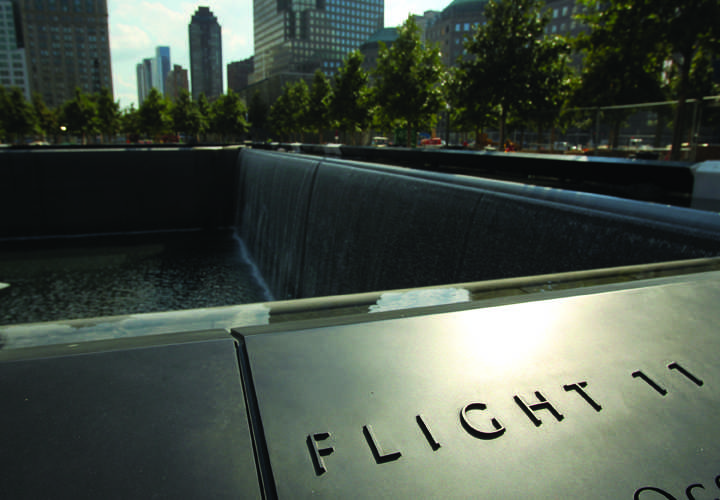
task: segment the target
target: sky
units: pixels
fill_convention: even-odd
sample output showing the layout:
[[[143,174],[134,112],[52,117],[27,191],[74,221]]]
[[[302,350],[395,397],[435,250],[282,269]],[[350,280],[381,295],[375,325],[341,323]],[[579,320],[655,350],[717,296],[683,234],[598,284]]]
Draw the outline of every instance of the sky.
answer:
[[[137,90],[136,65],[146,58],[154,57],[156,46],[170,46],[171,64],[179,64],[189,71],[188,25],[198,6],[208,6],[218,20],[221,27],[224,80],[223,89],[227,87],[226,64],[253,56],[252,0],[207,0],[200,3],[174,0],[108,0],[110,43],[114,94],[121,108],[129,107],[132,102],[137,107]],[[441,10],[449,4],[451,0],[385,0],[385,27],[401,25],[410,13],[421,14],[427,10]]]

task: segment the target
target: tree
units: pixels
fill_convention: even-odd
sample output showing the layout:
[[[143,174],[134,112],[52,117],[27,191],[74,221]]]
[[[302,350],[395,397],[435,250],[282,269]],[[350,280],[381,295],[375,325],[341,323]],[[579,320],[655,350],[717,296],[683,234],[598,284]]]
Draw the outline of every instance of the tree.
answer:
[[[57,112],[48,108],[44,101],[39,93],[35,92],[32,95],[31,101],[34,115],[36,120],[36,131],[45,138],[49,136],[55,137],[58,134],[59,128]]]
[[[158,90],[153,87],[139,108],[140,126],[141,131],[149,136],[150,138],[155,139],[169,131],[171,123],[167,101],[163,98]]]
[[[257,89],[253,94],[248,107],[248,116],[250,123],[252,134],[255,139],[262,139],[260,136],[264,134],[268,119],[268,106],[262,98],[259,91]]]
[[[289,110],[291,117],[291,121],[294,125],[294,131],[299,137],[300,142],[304,142],[304,133],[310,129],[309,108],[310,98],[308,85],[303,78],[293,83],[289,88],[288,100]]]
[[[283,88],[283,92],[271,107],[269,114],[269,120],[273,128],[276,132],[289,139],[298,134],[302,137],[302,133],[307,126],[305,123],[308,114],[309,94],[307,85],[302,79],[295,82],[287,82]]]
[[[98,128],[103,137],[103,141],[112,138],[117,133],[120,128],[120,118],[119,103],[113,100],[112,94],[108,88],[103,87],[99,93],[94,97],[97,104],[97,110]]]
[[[504,144],[506,132],[505,128],[509,115],[521,117],[539,106],[553,105],[554,95],[567,77],[567,65],[564,59],[569,47],[559,39],[545,37],[544,29],[549,21],[550,10],[543,11],[543,3],[539,0],[491,0],[485,8],[486,24],[479,27],[470,40],[465,45],[469,57],[463,60],[461,67],[466,87],[461,92],[470,103],[473,99],[487,101],[487,105],[481,105],[480,112],[488,106],[497,114],[500,140],[500,144]]]
[[[75,88],[74,98],[63,105],[60,120],[70,133],[81,136],[81,140],[82,144],[87,144],[87,135],[92,135],[98,130],[97,109],[97,104],[86,95],[78,88]]]
[[[657,40],[649,39],[643,32],[642,27],[648,24],[647,12],[641,2],[624,2],[622,8],[616,1],[601,5],[593,0],[580,0],[586,6],[586,13],[580,17],[589,28],[588,32],[580,35],[576,41],[576,47],[584,53],[584,65],[579,84],[573,93],[571,104],[578,107],[599,106],[619,106],[664,100],[661,87],[661,75],[662,61],[655,56]],[[617,147],[620,126],[632,112],[632,108],[619,108],[603,112],[611,124],[610,147]],[[616,9],[622,10],[622,14],[612,12]]]
[[[379,112],[385,115],[384,121],[407,127],[407,146],[411,147],[414,142],[411,137],[412,132],[434,125],[438,112],[444,104],[443,94],[444,74],[438,47],[424,47],[420,38],[420,29],[410,15],[405,22],[398,30],[398,37],[390,48],[382,44],[379,52],[377,66],[374,72],[374,87],[373,96]]]
[[[657,0],[649,3],[659,11],[655,20],[660,26],[655,33],[664,43],[664,54],[671,59],[678,68],[679,78],[677,86],[677,98],[678,102],[675,113],[671,159],[680,159],[682,139],[685,127],[683,118],[686,101],[692,91],[694,76],[699,76],[697,72],[692,71],[697,67],[694,63],[703,61],[702,52],[717,54],[720,49],[720,3],[716,0]]]
[[[446,89],[448,102],[450,106],[450,119],[456,128],[475,131],[476,147],[480,148],[485,145],[481,137],[483,129],[495,122],[491,101],[483,95],[483,87],[479,87],[467,78],[468,69],[461,66],[452,68],[449,72]]]
[[[309,128],[317,131],[318,137],[318,143],[322,143],[322,134],[323,130],[329,128],[331,124],[330,115],[330,103],[332,96],[332,88],[325,74],[320,70],[316,70],[310,91],[309,98],[309,112],[307,121]]]
[[[6,135],[13,142],[18,143],[22,143],[25,137],[33,132],[36,124],[36,119],[31,105],[27,101],[22,91],[16,87],[11,88],[9,93],[4,87],[0,86],[0,129],[4,129]]]
[[[685,104],[693,86],[693,78],[698,75],[695,64],[701,61],[697,54],[717,52],[720,35],[720,4],[714,0],[580,0],[590,10],[584,18],[591,30],[588,35],[580,40],[581,47],[587,51],[588,67],[583,76],[583,87],[589,87],[587,94],[594,95],[592,89],[602,90],[607,89],[623,96],[622,101],[646,102],[662,95],[659,91],[668,61],[672,63],[673,70],[677,77],[673,87],[678,104],[675,109],[672,150],[672,159],[679,159],[684,131]],[[597,84],[593,85],[592,79],[597,79]],[[609,97],[615,97],[611,92]]]
[[[132,103],[129,108],[125,109],[120,118],[120,127],[122,132],[126,134],[128,141],[133,143],[139,140],[141,132],[141,121],[139,112]]]
[[[205,134],[206,134],[212,121],[212,111],[211,106],[204,92],[202,92],[198,95],[197,104],[197,108],[201,119],[199,133],[203,138],[203,140],[206,140]]]
[[[227,94],[219,96],[212,105],[212,130],[220,136],[225,143],[229,137],[237,139],[248,131],[249,125],[246,119],[247,109],[237,94],[230,89]]]
[[[370,120],[370,107],[367,86],[368,78],[367,74],[362,68],[363,55],[358,51],[353,51],[346,58],[333,79],[333,92],[330,104],[330,115],[332,120],[342,132],[345,137],[350,132],[350,143],[355,144],[355,133],[361,131],[366,128]]]
[[[170,113],[173,128],[176,133],[183,133],[193,141],[197,142],[200,131],[206,126],[196,104],[192,101],[189,93],[187,89],[180,89],[176,99],[170,108]]]

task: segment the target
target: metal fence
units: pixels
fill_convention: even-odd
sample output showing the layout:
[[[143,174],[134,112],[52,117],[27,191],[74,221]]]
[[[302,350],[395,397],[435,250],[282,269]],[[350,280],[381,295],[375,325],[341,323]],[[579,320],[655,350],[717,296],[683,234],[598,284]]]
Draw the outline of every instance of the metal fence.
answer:
[[[578,152],[582,151],[615,156],[643,156],[661,159],[669,158],[673,134],[677,101],[668,101],[615,106],[588,107],[568,109],[563,112],[554,127],[548,127],[541,131],[519,124],[510,124],[506,137],[520,150],[527,151]],[[699,99],[687,99],[682,119],[683,138],[682,143],[683,159],[691,161],[710,159],[720,159],[720,96],[709,96]],[[438,128],[437,133],[450,144],[460,145],[473,142],[475,134],[470,131],[458,130],[442,116]],[[490,140],[497,142],[499,135],[496,129],[485,129]]]

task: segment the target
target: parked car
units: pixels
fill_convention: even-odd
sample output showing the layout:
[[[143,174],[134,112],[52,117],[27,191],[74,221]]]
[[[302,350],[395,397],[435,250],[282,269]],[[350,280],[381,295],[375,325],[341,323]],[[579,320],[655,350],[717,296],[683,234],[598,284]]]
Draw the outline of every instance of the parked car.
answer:
[[[445,146],[445,142],[440,138],[435,137],[431,138],[426,138],[421,140],[420,145],[421,147],[432,148],[439,148]]]

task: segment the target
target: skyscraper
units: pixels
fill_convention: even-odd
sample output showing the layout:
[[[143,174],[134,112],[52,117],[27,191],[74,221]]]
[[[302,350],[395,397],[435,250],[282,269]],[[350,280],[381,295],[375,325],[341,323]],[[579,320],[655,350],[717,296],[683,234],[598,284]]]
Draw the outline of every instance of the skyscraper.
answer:
[[[153,77],[153,85],[160,90],[161,94],[165,95],[165,82],[171,67],[170,52],[170,47],[166,46],[156,46],[155,65]]]
[[[26,99],[30,99],[30,90],[24,45],[19,19],[19,13],[9,0],[0,0],[0,84],[6,88],[17,87],[23,91]]]
[[[384,27],[384,0],[254,0],[254,23],[255,69],[250,82],[257,82],[282,73],[312,74],[316,69],[321,69],[329,75],[341,66],[343,58],[350,52],[356,49],[374,33]]]
[[[170,48],[166,46],[157,46],[154,58],[147,58],[136,66],[137,78],[138,100],[138,105],[142,104],[149,93],[151,88],[156,88],[163,95],[167,95],[165,89],[165,82],[170,71]]]
[[[147,58],[136,66],[137,78],[138,100],[138,106],[142,104],[147,97],[153,85],[152,83],[153,63],[152,59]]]
[[[192,93],[193,99],[197,99],[202,92],[209,99],[215,98],[223,94],[222,61],[221,28],[217,20],[208,7],[200,6],[193,16],[189,28],[190,64]]]
[[[11,0],[19,9],[31,91],[40,93],[47,105],[51,107],[57,106],[74,97],[74,91],[77,86],[85,93],[99,92],[104,86],[112,91],[111,64],[108,33],[108,19],[107,0]]]

